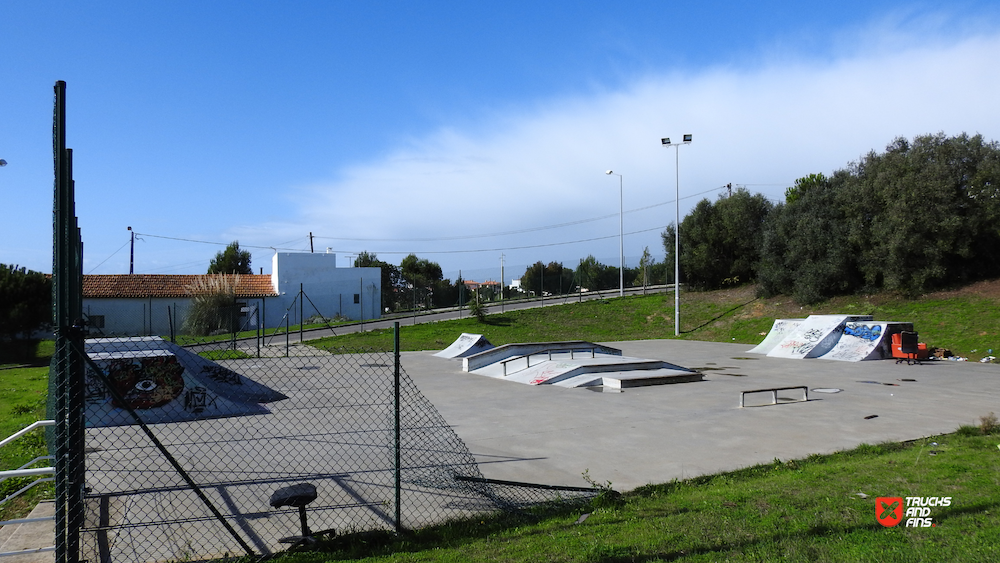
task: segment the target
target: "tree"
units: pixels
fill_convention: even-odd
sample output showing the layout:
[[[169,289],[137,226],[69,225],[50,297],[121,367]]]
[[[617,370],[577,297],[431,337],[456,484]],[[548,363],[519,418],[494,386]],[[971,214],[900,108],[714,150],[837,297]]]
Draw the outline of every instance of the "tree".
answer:
[[[485,323],[488,312],[487,306],[481,301],[477,291],[468,304],[470,314],[476,318],[478,323]]]
[[[401,274],[404,279],[417,287],[428,288],[432,287],[435,282],[443,280],[443,273],[440,265],[435,262],[431,262],[426,259],[419,259],[415,254],[410,254],[403,259],[400,266]]]
[[[675,282],[674,277],[674,268],[677,263],[675,258],[676,224],[673,223],[666,226],[665,230],[661,234],[662,243],[666,253],[666,258],[664,264],[664,279],[666,284],[672,284]]]
[[[649,250],[648,245],[643,249],[643,254],[640,260],[637,274],[639,280],[641,280],[642,288],[652,284],[651,269],[655,267],[656,263]]]
[[[52,315],[51,297],[52,293],[51,279],[41,273],[10,265],[0,264],[0,338],[13,340],[19,337],[30,337],[32,333],[51,323]]]
[[[458,293],[449,280],[443,279],[443,273],[439,264],[425,259],[419,259],[415,254],[410,254],[401,261],[400,269],[402,278],[412,286],[411,303],[415,299],[417,303],[423,303],[425,307],[436,306],[449,306],[457,303]]]
[[[235,241],[227,246],[225,250],[218,253],[212,260],[208,269],[208,274],[252,274],[251,263],[251,255],[249,251],[244,250],[240,250],[238,241]]]
[[[811,174],[805,177],[796,179],[793,186],[786,189],[785,193],[786,203],[791,203],[795,201],[802,195],[809,191],[812,187],[823,186],[827,181],[826,177],[821,173],[817,174]]]
[[[1000,275],[1000,144],[984,141],[981,136],[960,135],[948,138],[941,134],[893,139],[883,154],[873,151],[828,178],[817,173],[799,179],[786,194],[787,203],[774,212],[765,229],[758,268],[761,294],[790,293],[799,300],[808,303],[849,292],[886,290],[912,296],[946,286]]]
[[[857,267],[857,250],[851,240],[851,223],[842,206],[844,174],[838,173],[831,178],[813,184],[809,190],[800,193],[798,198],[773,210],[768,219],[761,242],[761,257],[756,268],[760,285],[758,290],[761,295],[790,294],[800,303],[811,304],[835,295],[851,293],[861,288],[862,280]]]
[[[523,290],[539,295],[540,293],[549,294],[562,294],[570,292],[574,289],[574,271],[570,268],[565,268],[561,262],[551,262],[546,266],[540,261],[528,267],[520,279]]]
[[[759,259],[759,249],[763,234],[765,220],[774,206],[761,194],[750,194],[745,188],[737,188],[731,195],[721,196],[715,203],[703,198],[683,220],[681,226],[681,245],[680,265],[685,283],[698,288],[713,289],[750,282],[754,277],[754,269]],[[673,256],[673,234],[665,232],[663,236],[665,244],[669,239],[668,256]]]
[[[376,267],[381,269],[381,303],[383,308],[393,311],[400,307],[400,301],[406,302],[402,295],[405,291],[405,285],[399,267],[379,260],[376,254],[363,251],[356,258],[353,263],[354,267]]]

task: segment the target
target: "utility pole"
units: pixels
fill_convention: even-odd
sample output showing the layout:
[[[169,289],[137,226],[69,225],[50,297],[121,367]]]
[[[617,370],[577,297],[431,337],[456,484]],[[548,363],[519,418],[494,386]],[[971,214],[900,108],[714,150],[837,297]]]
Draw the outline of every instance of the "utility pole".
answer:
[[[314,252],[313,233],[311,232],[309,232],[310,248],[310,252],[312,253]]]
[[[728,183],[727,186],[728,192],[728,196],[726,197],[731,197],[732,195],[732,183]]]
[[[131,237],[130,258],[130,269],[129,273],[131,276],[134,272],[134,246],[135,234],[130,225],[127,228],[130,233]]]

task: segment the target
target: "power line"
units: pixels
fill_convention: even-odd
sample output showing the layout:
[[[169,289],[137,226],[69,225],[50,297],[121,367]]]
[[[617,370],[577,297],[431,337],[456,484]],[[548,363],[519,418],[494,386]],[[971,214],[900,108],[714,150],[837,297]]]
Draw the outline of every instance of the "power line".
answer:
[[[207,241],[174,237],[137,232],[136,236],[145,236],[162,239],[213,245],[222,246],[228,246],[231,242],[227,243],[214,241]],[[300,248],[288,248],[268,246],[242,245],[242,247],[249,248],[283,250],[294,251],[303,250]],[[293,239],[297,241],[301,239]]]
[[[129,245],[131,241],[128,241],[104,260],[91,269],[88,273],[89,274],[91,273],[113,257],[115,255],[122,250],[125,246]]]
[[[460,240],[465,240],[479,238],[487,238],[534,232],[577,225],[617,217],[618,213],[606,215],[557,224],[496,233],[473,235],[462,235],[442,237],[409,238],[399,239],[356,238],[348,237],[331,237],[315,236],[316,239],[349,241],[354,242],[430,242]],[[658,203],[625,211],[625,215],[671,204],[674,200]],[[719,187],[679,198],[683,200],[688,199],[726,188],[724,185]]]
[[[520,234],[577,225],[613,217],[618,214],[602,216],[551,225],[490,234],[440,237],[396,239],[375,239],[315,236],[316,239],[337,240],[356,242],[429,242],[463,240]],[[576,240],[542,244],[467,250],[454,250],[420,251],[421,254],[459,254],[529,249],[569,245],[608,239],[617,237],[617,234]],[[219,246],[228,246],[229,243],[150,234],[137,232],[136,234],[153,238]],[[302,236],[277,246],[241,245],[245,248],[266,249],[288,251],[301,251],[303,248],[289,248],[282,245],[301,240]],[[671,204],[675,200],[670,200],[630,210],[625,213],[632,213]],[[693,198],[725,188],[721,186],[679,198],[683,200]],[[625,233],[632,235],[665,229],[666,225]],[[410,254],[414,251],[394,251],[378,250],[382,254]],[[332,249],[338,253],[356,253],[357,250]]]

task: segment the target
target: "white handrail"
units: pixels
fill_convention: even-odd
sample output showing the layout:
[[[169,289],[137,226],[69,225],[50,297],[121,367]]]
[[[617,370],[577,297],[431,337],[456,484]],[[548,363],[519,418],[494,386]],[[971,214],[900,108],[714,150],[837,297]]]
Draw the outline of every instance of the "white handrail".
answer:
[[[1,447],[37,428],[56,425],[54,420],[41,420],[33,423],[27,427],[0,442],[0,447]]]
[[[22,469],[16,470],[0,471],[0,480],[15,477],[24,477],[54,474],[54,467],[42,467],[40,468]]]

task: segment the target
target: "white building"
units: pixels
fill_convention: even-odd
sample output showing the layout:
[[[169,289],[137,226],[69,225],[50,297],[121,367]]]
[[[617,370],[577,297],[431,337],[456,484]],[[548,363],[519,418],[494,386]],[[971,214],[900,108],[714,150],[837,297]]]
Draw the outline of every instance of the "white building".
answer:
[[[381,318],[381,272],[379,268],[337,268],[335,254],[293,253],[276,253],[272,259],[272,274],[268,275],[84,275],[83,308],[92,335],[168,335],[180,333],[193,297],[204,292],[206,283],[223,279],[231,286],[240,309],[241,323],[245,330],[300,324],[303,319],[340,317],[355,320]]]

